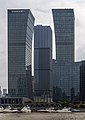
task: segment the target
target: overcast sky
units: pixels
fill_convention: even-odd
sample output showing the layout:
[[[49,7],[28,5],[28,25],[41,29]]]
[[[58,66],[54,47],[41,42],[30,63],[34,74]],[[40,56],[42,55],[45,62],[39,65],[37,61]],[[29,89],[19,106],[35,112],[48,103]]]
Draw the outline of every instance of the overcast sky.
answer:
[[[50,25],[53,31],[52,14],[51,9],[53,8],[57,9],[58,8],[74,8],[75,16],[75,43],[76,57],[76,61],[84,60],[85,58],[85,0],[1,0],[0,3],[0,84],[2,87],[3,88],[7,88],[7,56],[7,9],[10,8],[27,8],[31,9],[32,12],[34,16],[36,21],[35,20],[35,25],[38,24],[46,25]]]

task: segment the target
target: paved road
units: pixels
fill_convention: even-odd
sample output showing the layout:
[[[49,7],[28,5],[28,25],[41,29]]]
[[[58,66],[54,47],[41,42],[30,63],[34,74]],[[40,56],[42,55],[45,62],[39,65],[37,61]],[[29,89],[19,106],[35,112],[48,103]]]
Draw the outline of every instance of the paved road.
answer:
[[[11,114],[8,113],[4,114],[0,113],[0,120],[85,120],[85,113],[83,112],[84,113],[79,112],[81,113],[9,113]]]

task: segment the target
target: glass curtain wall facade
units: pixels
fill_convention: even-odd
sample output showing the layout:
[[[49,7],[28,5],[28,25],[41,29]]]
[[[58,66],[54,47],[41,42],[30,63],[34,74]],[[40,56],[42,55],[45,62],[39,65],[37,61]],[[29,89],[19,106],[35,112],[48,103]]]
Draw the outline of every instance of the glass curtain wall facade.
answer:
[[[80,92],[80,64],[81,64],[80,62],[68,63],[62,63],[64,62],[57,63],[57,61],[53,60],[53,70],[52,75],[53,73],[52,77],[53,75],[53,86],[55,90],[55,96],[54,94],[55,98],[54,96],[55,101],[62,100],[73,100],[71,101],[75,100],[79,100]]]
[[[54,25],[55,33],[56,49],[56,62],[53,63],[53,75],[52,75],[54,83],[53,84],[53,90],[55,94],[55,95],[52,96],[56,98],[56,100],[62,100],[66,99],[71,100],[77,100],[79,99],[80,91],[80,63],[76,62],[74,62],[75,57],[74,36],[75,36],[74,29],[74,20],[75,22],[74,14],[74,10],[72,9],[52,9]]]
[[[32,76],[31,72],[32,56],[32,40],[34,25],[34,18],[30,10],[28,9],[9,9],[8,12],[8,92],[10,96],[16,96],[27,97],[32,98]]]
[[[51,89],[52,85],[51,87],[52,84],[51,83],[52,63],[52,31],[50,27],[51,26],[46,26],[38,25],[34,27],[34,67],[35,83],[34,89],[35,93],[35,96],[42,96],[42,99],[46,100],[45,99],[47,96],[48,98],[51,96],[49,96],[51,93],[52,87]]]
[[[80,97],[81,101],[85,101],[85,61],[81,61],[80,72]]]
[[[57,61],[73,62],[74,60],[74,53],[75,55],[74,50],[74,13],[73,9],[52,9],[54,24],[55,33],[56,49],[56,57]]]

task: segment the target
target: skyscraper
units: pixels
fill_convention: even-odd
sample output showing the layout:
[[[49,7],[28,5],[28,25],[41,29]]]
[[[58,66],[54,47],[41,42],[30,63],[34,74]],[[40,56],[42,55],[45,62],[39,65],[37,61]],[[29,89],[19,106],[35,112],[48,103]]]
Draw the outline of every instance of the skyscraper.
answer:
[[[56,49],[56,61],[53,61],[53,86],[56,87],[56,100],[65,100],[63,99],[74,100],[79,99],[80,89],[80,63],[78,62],[74,62],[75,56],[75,52],[74,39],[75,35],[74,26],[74,19],[75,21],[74,14],[74,10],[72,9],[53,9],[52,11],[53,15],[54,25],[55,33]]]
[[[46,26],[38,25],[34,27],[34,67],[35,83],[35,96],[39,96],[43,95],[41,96],[45,97],[45,95],[49,95],[51,90],[53,89],[51,89],[52,83],[51,85],[51,81],[52,65],[51,67],[52,63],[52,31],[50,27],[51,26]]]
[[[11,9],[9,10],[8,11],[8,94],[11,96],[16,96],[27,97],[32,98],[32,83],[31,79],[32,77],[31,73],[32,49],[32,39],[34,24],[34,18],[30,10],[28,9]]]
[[[53,9],[52,11],[53,15],[54,25],[55,33],[56,49],[56,57],[57,61],[72,62],[73,62],[75,58],[74,55],[75,54],[74,51],[74,34],[75,36],[74,31],[74,13],[73,9]]]

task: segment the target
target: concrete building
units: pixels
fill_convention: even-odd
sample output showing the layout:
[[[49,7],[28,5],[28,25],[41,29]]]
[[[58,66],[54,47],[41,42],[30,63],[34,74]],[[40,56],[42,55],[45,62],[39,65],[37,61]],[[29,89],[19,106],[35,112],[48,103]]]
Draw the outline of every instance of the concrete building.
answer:
[[[74,52],[75,49],[74,46],[75,48],[74,43],[74,37],[75,33],[73,32],[75,32],[74,27],[74,22],[75,18],[74,17],[74,13],[73,9],[52,9],[53,17],[54,24],[55,34],[56,50],[56,60],[59,61],[70,62],[74,62],[75,56],[74,57],[75,52],[74,54],[75,50]]]
[[[6,96],[4,97],[0,97],[0,105],[4,107],[7,107],[9,105],[12,107],[21,107],[27,105],[25,104],[32,100],[28,99],[30,98],[24,97],[10,97]]]
[[[34,90],[35,92],[35,96],[41,96],[40,99],[44,99],[44,100],[49,98],[51,95],[52,85],[51,81],[52,71],[52,31],[50,27],[51,26],[46,26],[38,25],[34,27],[34,68],[35,82],[35,86]]]
[[[32,76],[31,72],[32,56],[32,40],[34,25],[34,18],[30,10],[28,9],[9,9],[8,12],[8,92],[9,96],[27,97],[32,98]]]

